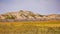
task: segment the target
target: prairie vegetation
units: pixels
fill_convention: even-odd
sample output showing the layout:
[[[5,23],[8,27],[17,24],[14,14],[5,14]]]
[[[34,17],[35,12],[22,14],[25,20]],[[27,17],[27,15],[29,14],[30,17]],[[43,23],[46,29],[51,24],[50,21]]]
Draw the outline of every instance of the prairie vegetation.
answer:
[[[0,22],[0,34],[60,34],[60,21],[43,21],[45,22],[39,21],[41,22],[37,21],[29,21],[25,22]]]

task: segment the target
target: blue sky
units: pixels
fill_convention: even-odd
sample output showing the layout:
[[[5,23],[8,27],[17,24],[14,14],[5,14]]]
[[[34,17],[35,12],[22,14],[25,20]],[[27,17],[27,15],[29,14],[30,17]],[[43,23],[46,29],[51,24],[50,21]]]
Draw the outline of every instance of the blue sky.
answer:
[[[21,10],[27,10],[31,11],[35,13],[44,14],[60,14],[60,0],[0,0],[0,14],[3,13],[10,12],[14,11],[13,12]]]

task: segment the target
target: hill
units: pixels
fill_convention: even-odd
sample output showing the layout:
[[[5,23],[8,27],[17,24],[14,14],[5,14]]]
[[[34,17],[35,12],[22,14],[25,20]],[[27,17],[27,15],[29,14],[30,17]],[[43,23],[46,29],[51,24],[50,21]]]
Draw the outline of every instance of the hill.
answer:
[[[0,21],[40,21],[53,20],[60,20],[60,14],[56,14],[44,15],[36,14],[31,11],[23,10],[19,10],[21,11],[13,12],[9,12],[4,14],[0,14]]]

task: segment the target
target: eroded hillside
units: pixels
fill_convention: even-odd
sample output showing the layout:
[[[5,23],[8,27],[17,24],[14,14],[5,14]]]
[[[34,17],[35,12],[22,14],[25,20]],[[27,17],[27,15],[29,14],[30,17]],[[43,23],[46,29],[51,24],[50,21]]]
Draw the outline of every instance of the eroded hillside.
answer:
[[[21,11],[13,12],[9,12],[4,14],[0,14],[0,21],[41,21],[54,20],[60,20],[60,14],[56,14],[44,15],[37,14],[32,12],[32,11],[20,10]]]

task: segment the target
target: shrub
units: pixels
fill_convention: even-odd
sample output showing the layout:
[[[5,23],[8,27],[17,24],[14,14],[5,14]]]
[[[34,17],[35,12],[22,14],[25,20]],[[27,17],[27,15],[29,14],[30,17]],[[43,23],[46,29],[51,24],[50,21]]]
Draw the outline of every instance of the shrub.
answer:
[[[7,14],[6,19],[15,19],[15,17],[11,15],[10,16],[8,15]]]

